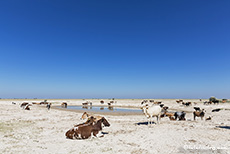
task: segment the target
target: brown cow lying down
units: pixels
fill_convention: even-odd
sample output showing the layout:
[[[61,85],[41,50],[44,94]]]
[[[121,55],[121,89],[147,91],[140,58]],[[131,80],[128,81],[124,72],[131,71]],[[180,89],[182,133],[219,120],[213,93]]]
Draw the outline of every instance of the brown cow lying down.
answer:
[[[23,103],[22,103],[20,107],[22,107],[22,109],[26,110],[30,110],[29,106],[30,106],[32,105],[26,102],[25,102]]]
[[[23,108],[25,107],[25,106],[29,104],[30,103],[24,102],[19,106]]]
[[[71,129],[67,131],[65,135],[66,135],[67,138],[72,139],[85,139],[89,138],[93,133],[93,136],[98,137],[99,135],[99,133],[102,129],[102,124],[109,127],[110,125],[107,120],[103,117],[101,117],[103,118],[99,120],[95,123],[91,121],[89,123],[80,125]],[[102,135],[101,137],[103,137]]]

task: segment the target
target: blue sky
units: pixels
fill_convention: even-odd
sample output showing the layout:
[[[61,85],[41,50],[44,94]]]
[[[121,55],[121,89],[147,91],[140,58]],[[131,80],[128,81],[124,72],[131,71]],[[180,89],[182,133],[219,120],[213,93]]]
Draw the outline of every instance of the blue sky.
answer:
[[[103,0],[99,1],[91,0],[87,1],[41,0],[11,0],[0,2],[0,69],[1,73],[0,88],[0,98],[7,98],[207,98],[214,96],[221,98],[229,98],[230,88],[230,1],[226,0],[218,1],[202,1],[198,0],[192,1],[179,0],[151,1],[123,0],[113,1]]]

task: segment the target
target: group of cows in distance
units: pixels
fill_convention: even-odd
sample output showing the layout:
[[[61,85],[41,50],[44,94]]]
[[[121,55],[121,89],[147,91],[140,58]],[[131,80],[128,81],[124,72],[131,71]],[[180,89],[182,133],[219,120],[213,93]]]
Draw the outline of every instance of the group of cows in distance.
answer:
[[[104,135],[102,131],[103,126],[108,127],[110,126],[110,124],[105,117],[101,116],[91,115],[86,112],[84,112],[80,119],[82,120],[86,120],[85,122],[78,124],[74,124],[72,128],[68,130],[65,134],[66,138],[71,139],[86,139],[92,137],[103,137]],[[148,125],[151,125],[153,122],[152,118],[156,116],[157,120],[156,124],[160,124],[160,118],[168,117],[170,121],[174,121],[179,120],[179,121],[186,120],[186,112],[182,111],[170,112],[168,111],[169,107],[161,103],[163,102],[156,102],[153,100],[143,100],[141,103],[141,108],[148,121]],[[46,101],[42,101],[44,102],[37,103],[33,103],[31,104],[27,102],[20,103],[20,107],[25,110],[30,110],[30,106],[35,105],[46,105],[47,109],[49,110],[52,104]],[[201,107],[192,107],[194,108],[193,117],[196,121],[196,117],[200,117],[202,121],[203,119],[206,111],[205,110],[200,108]],[[188,106],[192,105],[192,102],[185,102],[182,100],[177,100],[176,102],[182,104],[180,105]],[[92,106],[92,102],[86,101],[88,102],[82,103],[82,106],[86,106],[88,105]],[[64,101],[61,105],[61,107],[66,108],[68,104]],[[117,102],[113,100],[108,103],[108,106],[111,107],[111,105]],[[218,102],[205,102],[203,103],[207,105],[212,103],[216,104]],[[212,112],[217,112],[221,110],[221,109],[216,108],[218,109],[213,109]],[[211,120],[211,119],[210,115],[206,120]],[[104,104],[104,101],[100,101],[101,104]],[[13,102],[12,102],[12,104],[17,104]],[[195,106],[198,103],[194,103]]]
[[[157,118],[157,123],[159,123],[159,119],[165,117],[169,117],[170,120],[175,121],[178,119],[179,121],[187,119],[185,117],[186,113],[185,111],[181,111],[171,112],[168,111],[169,107],[165,106],[161,103],[163,102],[154,102],[154,100],[143,100],[141,103],[141,107],[144,113],[148,120],[148,124],[151,124],[153,116]],[[194,107],[193,118],[193,120],[196,120],[196,117],[200,117],[202,121],[203,120],[206,110],[199,107]],[[176,100],[177,103],[181,103],[181,105],[187,106],[191,106],[192,104],[192,102],[185,102],[182,100]],[[205,101],[204,104],[204,105],[213,104],[219,104],[219,101],[210,102]],[[218,108],[217,109],[213,109],[212,112],[218,112],[222,109]],[[210,116],[205,119],[206,121],[211,119],[211,117]],[[197,105],[196,101],[195,103],[194,101],[194,105]],[[201,99],[200,101],[202,101]]]

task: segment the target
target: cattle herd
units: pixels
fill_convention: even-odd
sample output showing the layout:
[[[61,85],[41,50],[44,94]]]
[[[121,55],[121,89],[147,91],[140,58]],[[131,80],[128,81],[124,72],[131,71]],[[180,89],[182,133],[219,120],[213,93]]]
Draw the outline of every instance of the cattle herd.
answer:
[[[165,106],[161,103],[163,102],[154,102],[154,100],[143,100],[141,103],[141,107],[144,113],[148,120],[148,124],[151,124],[152,120],[152,117],[156,117],[157,119],[157,123],[159,123],[159,119],[165,117],[169,117],[170,120],[174,121],[178,119],[179,121],[187,119],[185,117],[186,113],[185,111],[181,111],[171,112],[168,111],[169,107]],[[205,115],[205,109],[200,109],[200,107],[194,107],[193,118],[193,120],[196,120],[196,117],[200,117],[202,121]],[[185,102],[182,100],[176,100],[177,103],[181,103],[181,105],[186,106],[191,106],[192,104],[197,105],[197,104],[195,101],[194,103],[190,102]],[[213,101],[206,101],[203,103],[204,105],[215,104],[219,104],[219,101],[217,100]],[[218,108],[217,109],[213,109],[212,112],[218,112],[222,109]],[[209,117],[205,119],[206,121],[212,119],[210,115]],[[200,101],[202,101],[201,99]]]
[[[73,127],[68,130],[65,134],[66,138],[71,139],[87,139],[91,137],[103,137],[104,135],[102,131],[103,126],[109,128],[110,124],[105,117],[96,115],[89,114],[85,111],[80,118],[82,120],[87,120],[83,123],[77,124],[73,124]],[[154,124],[153,123],[153,117],[156,117],[157,121],[155,122],[160,125],[160,119],[166,117],[170,118],[169,119],[169,120],[174,121],[178,120],[181,121],[185,121],[186,119],[186,112],[184,111],[168,111],[169,107],[161,103],[163,102],[156,102],[153,100],[143,100],[140,105],[142,110],[148,121],[148,125]],[[35,105],[33,104],[40,105],[46,105],[48,111],[51,107],[51,103],[45,101],[43,102],[37,103],[33,103],[31,104],[27,102],[20,103],[20,107],[25,110],[30,110],[30,106]],[[201,109],[200,107],[193,107],[194,109],[193,116],[193,120],[196,120],[197,117],[200,117],[202,121],[205,115],[205,109]],[[177,100],[176,102],[181,104],[183,106],[191,106],[193,103],[192,102],[185,102],[182,100]],[[88,102],[82,103],[82,106],[86,106],[88,105],[92,106],[92,102],[86,101]],[[212,104],[216,104],[220,103],[216,101],[214,102],[204,102],[204,105]],[[108,103],[108,107],[112,107],[112,103],[113,104],[117,102],[113,100]],[[63,102],[60,107],[67,108],[67,103]],[[222,109],[218,108],[217,109],[213,109],[212,112],[218,112]],[[204,120],[210,120],[212,119],[209,115],[209,117]],[[104,101],[100,101],[101,105],[102,104],[106,103]],[[15,105],[17,103],[11,102]],[[197,105],[197,103],[193,104]]]

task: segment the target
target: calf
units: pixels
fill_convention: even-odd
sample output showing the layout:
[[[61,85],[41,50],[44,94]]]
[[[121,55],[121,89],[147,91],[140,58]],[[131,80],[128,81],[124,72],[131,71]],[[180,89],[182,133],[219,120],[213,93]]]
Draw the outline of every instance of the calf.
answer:
[[[205,114],[204,109],[200,110],[202,111],[195,111],[193,112],[194,118],[195,121],[196,117],[201,117],[201,119],[202,121]]]

